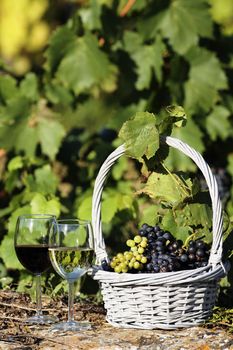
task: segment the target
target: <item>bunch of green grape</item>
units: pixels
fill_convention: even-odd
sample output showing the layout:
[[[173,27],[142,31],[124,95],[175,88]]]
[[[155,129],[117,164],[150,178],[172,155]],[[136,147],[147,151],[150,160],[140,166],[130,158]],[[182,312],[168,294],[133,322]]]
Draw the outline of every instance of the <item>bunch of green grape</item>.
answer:
[[[124,273],[129,272],[133,270],[142,270],[144,265],[142,264],[146,264],[147,260],[146,256],[143,255],[148,244],[147,242],[147,238],[136,235],[133,240],[129,239],[126,243],[127,246],[131,249],[122,253],[119,253],[115,256],[113,258],[110,262],[110,266],[114,271],[115,272],[119,273],[124,272]]]

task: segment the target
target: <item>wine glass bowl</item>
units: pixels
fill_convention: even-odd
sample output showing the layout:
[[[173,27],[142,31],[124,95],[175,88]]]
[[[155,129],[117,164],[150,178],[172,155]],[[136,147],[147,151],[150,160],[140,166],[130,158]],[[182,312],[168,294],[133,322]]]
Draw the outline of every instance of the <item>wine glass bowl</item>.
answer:
[[[94,247],[92,229],[90,221],[75,219],[69,219],[65,220],[58,220],[56,223],[57,229],[52,232],[50,239],[49,256],[54,269],[63,279],[67,280],[69,287],[68,321],[55,324],[52,328],[53,330],[72,331],[77,331],[91,329],[91,325],[87,322],[78,322],[74,320],[73,299],[74,301],[74,282],[84,275],[92,265],[94,257]]]
[[[57,322],[57,317],[42,314],[41,301],[41,274],[51,267],[48,250],[49,246],[49,239],[52,230],[56,228],[55,224],[56,220],[55,216],[46,214],[29,214],[27,215],[23,215],[18,217],[16,225],[14,241],[15,251],[19,261],[26,269],[36,277],[36,294],[37,308],[36,315],[29,318],[25,322],[39,324],[47,324]]]

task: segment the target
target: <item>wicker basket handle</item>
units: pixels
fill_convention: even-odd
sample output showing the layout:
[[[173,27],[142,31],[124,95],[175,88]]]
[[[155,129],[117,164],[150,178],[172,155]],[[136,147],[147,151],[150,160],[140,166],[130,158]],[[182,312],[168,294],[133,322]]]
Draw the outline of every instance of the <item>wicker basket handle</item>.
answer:
[[[161,140],[170,146],[174,147],[188,156],[194,161],[201,171],[205,179],[208,186],[212,204],[213,218],[213,223],[212,227],[213,235],[213,240],[208,264],[216,265],[221,262],[222,256],[222,228],[223,224],[222,215],[222,207],[218,191],[218,188],[216,180],[210,168],[203,158],[201,154],[185,143],[173,137],[162,137]],[[124,145],[121,145],[109,155],[102,165],[97,176],[95,183],[92,202],[92,221],[95,244],[95,250],[97,258],[97,263],[100,263],[103,258],[108,259],[107,253],[105,248],[105,244],[102,232],[101,213],[101,199],[105,181],[110,170],[113,164],[125,153],[125,149]]]

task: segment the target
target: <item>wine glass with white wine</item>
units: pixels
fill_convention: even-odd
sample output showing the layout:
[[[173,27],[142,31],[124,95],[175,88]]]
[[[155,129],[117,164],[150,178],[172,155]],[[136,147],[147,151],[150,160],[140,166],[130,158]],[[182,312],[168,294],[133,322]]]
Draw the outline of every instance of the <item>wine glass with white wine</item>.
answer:
[[[53,326],[51,330],[73,331],[77,331],[91,329],[91,324],[88,322],[78,322],[74,320],[74,284],[80,277],[84,275],[93,264],[94,256],[94,246],[92,229],[90,221],[75,219],[68,219],[64,220],[56,220],[57,229],[53,230],[50,238],[49,249],[49,256],[54,270],[63,278],[67,281],[69,286],[68,307],[68,321],[58,323]]]

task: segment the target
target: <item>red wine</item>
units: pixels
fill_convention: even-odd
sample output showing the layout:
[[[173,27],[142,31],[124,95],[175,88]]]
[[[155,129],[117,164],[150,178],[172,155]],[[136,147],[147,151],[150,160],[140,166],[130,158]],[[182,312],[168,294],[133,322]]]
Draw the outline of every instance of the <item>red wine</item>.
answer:
[[[16,254],[21,264],[29,271],[34,274],[39,274],[47,270],[51,265],[48,252],[48,246],[46,245],[16,245],[15,248]]]

